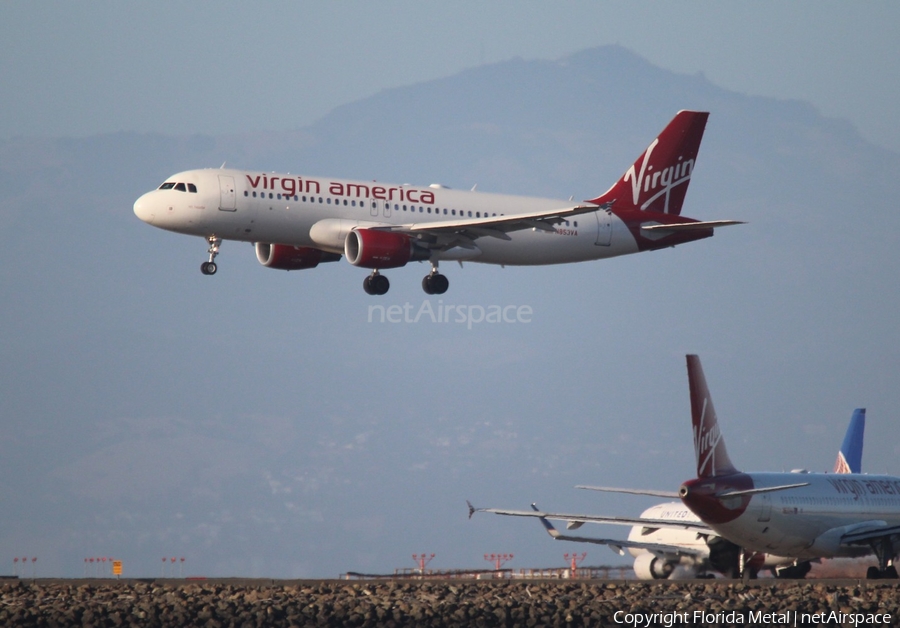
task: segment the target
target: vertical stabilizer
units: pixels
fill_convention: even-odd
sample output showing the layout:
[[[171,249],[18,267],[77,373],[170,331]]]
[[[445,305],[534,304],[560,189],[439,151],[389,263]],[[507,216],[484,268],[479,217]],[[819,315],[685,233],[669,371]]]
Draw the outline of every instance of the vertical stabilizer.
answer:
[[[701,365],[699,357],[695,355],[686,355],[691,405],[693,433],[698,478],[706,478],[736,473],[737,469],[732,464],[728,456],[725,444],[719,428],[716,414]]]
[[[865,424],[865,408],[858,408],[853,412],[846,435],[838,454],[833,473],[862,473],[861,464]]]
[[[637,209],[643,211],[679,215],[689,184],[709,114],[709,112],[680,111],[634,163],[608,191],[600,196],[587,202],[599,204],[613,202],[613,209]]]

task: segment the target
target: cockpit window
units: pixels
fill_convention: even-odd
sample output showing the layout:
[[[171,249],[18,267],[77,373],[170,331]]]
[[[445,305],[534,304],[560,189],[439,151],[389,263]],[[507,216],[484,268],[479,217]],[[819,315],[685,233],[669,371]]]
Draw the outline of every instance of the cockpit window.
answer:
[[[197,193],[197,187],[193,184],[192,183],[188,183],[187,185],[188,189],[189,192],[193,193]]]
[[[171,189],[175,186],[175,182],[165,182],[157,189],[164,190]]]
[[[180,191],[185,192],[186,188],[184,183],[177,183],[174,188],[176,191]]]

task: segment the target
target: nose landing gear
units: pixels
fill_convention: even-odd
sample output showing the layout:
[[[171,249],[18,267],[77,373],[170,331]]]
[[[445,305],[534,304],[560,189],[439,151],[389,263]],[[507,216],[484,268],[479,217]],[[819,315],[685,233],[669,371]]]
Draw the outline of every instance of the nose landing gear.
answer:
[[[437,294],[443,294],[448,290],[449,284],[449,280],[443,275],[439,273],[437,263],[433,262],[430,274],[425,276],[422,281],[422,287],[425,292],[430,295]]]
[[[214,261],[219,252],[219,249],[222,239],[214,235],[212,235],[206,238],[210,245],[208,250],[209,258],[207,262],[202,263],[200,267],[201,271],[204,275],[214,275],[217,270],[217,265]]]
[[[377,269],[373,271],[372,275],[366,277],[363,283],[363,286],[366,293],[370,295],[383,295],[388,292],[390,285],[388,278],[380,274]]]

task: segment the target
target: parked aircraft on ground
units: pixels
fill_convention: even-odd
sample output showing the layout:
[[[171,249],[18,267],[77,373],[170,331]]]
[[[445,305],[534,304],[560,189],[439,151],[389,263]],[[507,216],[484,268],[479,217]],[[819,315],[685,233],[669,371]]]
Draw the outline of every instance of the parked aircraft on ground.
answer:
[[[681,111],[607,192],[582,202],[453,190],[436,183],[426,187],[261,172],[219,169],[193,170],[170,176],[159,188],[140,197],[134,204],[134,213],[145,222],[162,229],[205,238],[209,244],[207,261],[200,266],[205,275],[217,272],[216,256],[224,239],[255,243],[257,259],[266,267],[287,270],[309,269],[345,256],[351,264],[373,271],[363,281],[368,294],[386,294],[390,281],[380,272],[416,261],[428,261],[432,268],[421,284],[427,294],[444,294],[450,283],[438,270],[439,261],[467,261],[504,265],[543,265],[587,261],[663,248],[712,236],[715,228],[740,223],[732,220],[698,221],[680,215],[708,116],[706,112]]]
[[[637,518],[566,514],[540,512],[533,503],[531,511],[508,510],[489,508],[475,508],[469,503],[470,516],[476,512],[489,512],[502,515],[537,517],[554,540],[582,542],[606,545],[621,555],[627,550],[634,558],[634,572],[640,579],[687,578],[703,577],[710,571],[716,571],[728,577],[737,577],[740,572],[741,548],[717,534],[681,502],[669,502],[655,505],[646,510]],[[834,473],[860,473],[865,421],[865,409],[856,409],[852,416],[834,468]],[[810,569],[809,562],[762,552],[752,554],[745,565],[754,573],[762,569],[770,569],[780,578],[803,578]],[[579,536],[560,533],[548,519],[567,521],[567,530],[577,529],[587,522],[627,525],[633,526],[626,540]],[[575,488],[670,498],[678,498],[678,492],[637,489],[629,489],[579,485]]]
[[[898,578],[894,561],[900,548],[900,477],[854,473],[840,475],[816,473],[745,473],[738,471],[729,458],[699,359],[696,355],[687,355],[687,361],[697,473],[697,478],[683,483],[679,491],[682,501],[705,523],[722,536],[747,550],[795,557],[799,560],[875,554],[879,564],[868,569],[867,578]]]

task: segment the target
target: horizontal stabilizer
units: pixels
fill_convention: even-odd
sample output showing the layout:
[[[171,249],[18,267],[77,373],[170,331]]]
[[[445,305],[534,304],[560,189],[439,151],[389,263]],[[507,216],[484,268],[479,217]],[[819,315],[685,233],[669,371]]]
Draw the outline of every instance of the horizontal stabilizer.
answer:
[[[704,221],[668,224],[649,224],[640,226],[643,231],[653,231],[676,232],[703,229],[716,228],[740,224],[747,224],[743,221],[729,220],[718,220],[714,221]]]
[[[744,490],[728,491],[716,494],[716,497],[721,498],[744,496],[767,493],[785,490],[807,486],[811,483],[806,482],[804,483],[800,483],[783,485],[772,487],[757,488]]]
[[[652,496],[657,497],[679,499],[679,493],[672,491],[664,491],[648,489],[636,489],[609,487],[582,485],[578,485],[574,488],[589,490],[605,492],[630,494]]]

